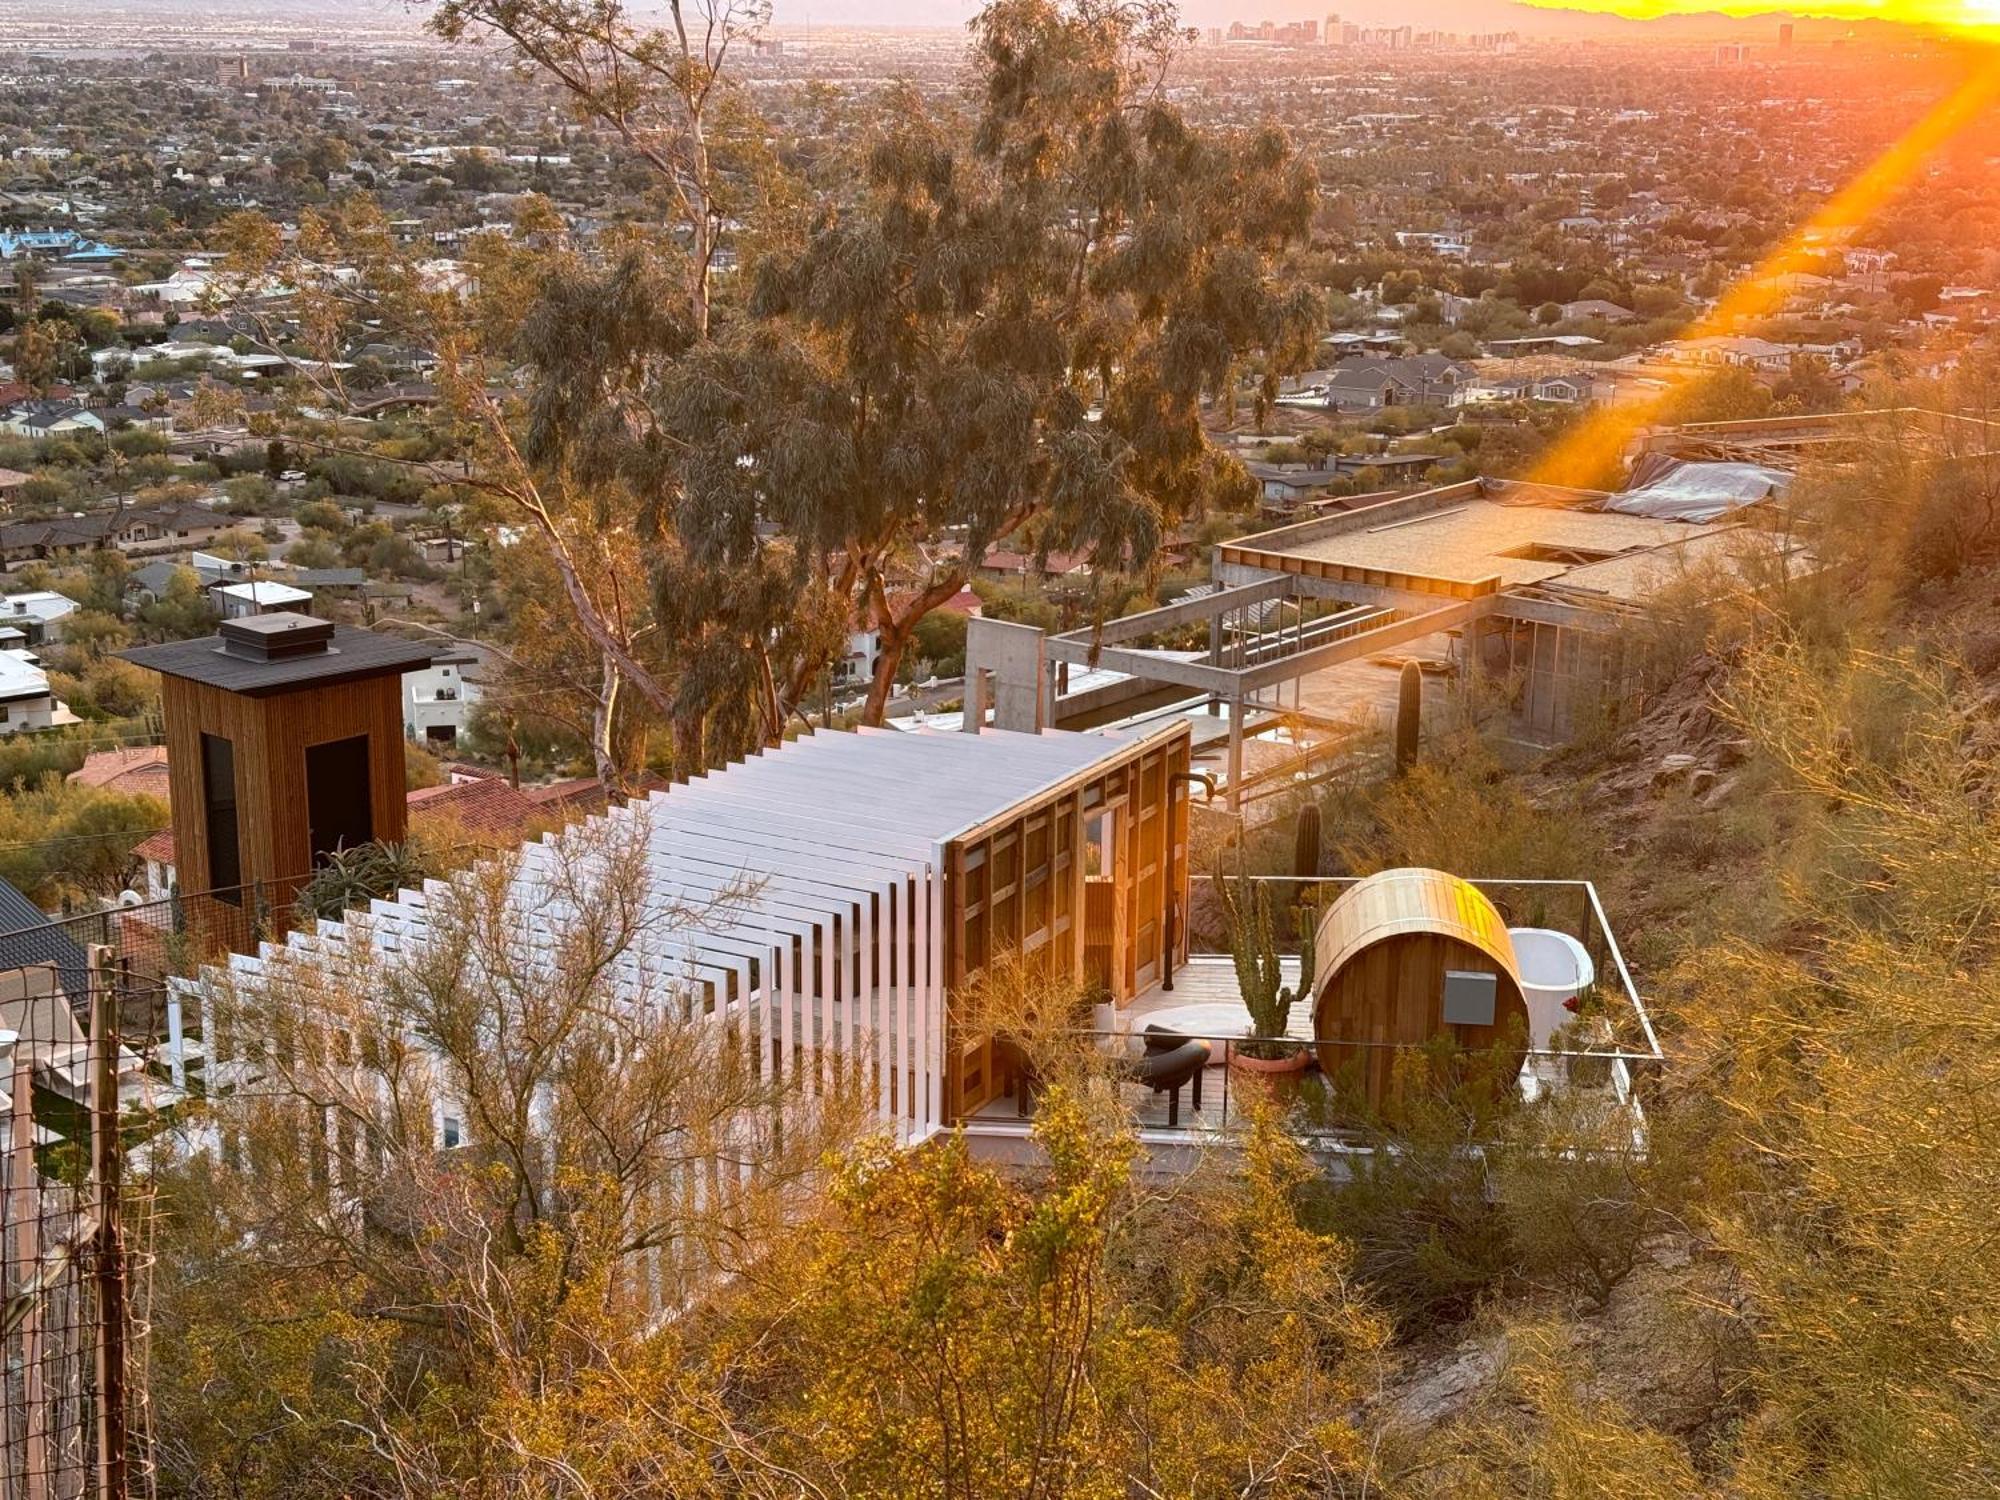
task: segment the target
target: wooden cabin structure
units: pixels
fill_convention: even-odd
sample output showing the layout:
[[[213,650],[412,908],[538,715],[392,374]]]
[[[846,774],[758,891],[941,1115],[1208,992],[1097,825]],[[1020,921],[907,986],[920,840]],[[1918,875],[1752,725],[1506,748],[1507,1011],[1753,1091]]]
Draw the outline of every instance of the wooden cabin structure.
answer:
[[[403,839],[407,819],[401,674],[430,662],[432,647],[291,613],[274,613],[225,621],[216,636],[133,649],[123,658],[161,674],[179,884],[186,892],[213,892],[216,901],[241,905],[245,890],[255,890],[275,914],[287,910],[298,888],[336,847]]]
[[[1466,1052],[1484,1051],[1506,1038],[1518,1037],[1521,1053],[1504,1075],[1513,1078],[1525,1057],[1528,1021],[1518,961],[1506,923],[1490,899],[1465,879],[1436,870],[1404,868],[1380,872],[1351,885],[1321,917],[1316,940],[1314,1023],[1320,1067],[1331,1078],[1355,1081],[1369,1106],[1379,1106],[1392,1095],[1394,1064],[1401,1049],[1447,1034]]]
[[[1001,956],[1015,952],[1049,972],[1076,978],[1120,1008],[1185,961],[1189,878],[1187,785],[1191,733],[1185,721],[1178,721],[1137,739],[1049,732],[1035,739],[1095,743],[1105,751],[1072,776],[1006,806],[948,841],[944,866],[948,902],[946,988],[953,993]],[[947,1061],[949,1118],[965,1117],[1012,1088],[1014,1062],[991,1044],[954,1031]],[[970,742],[1011,739],[1005,731],[984,730]]]

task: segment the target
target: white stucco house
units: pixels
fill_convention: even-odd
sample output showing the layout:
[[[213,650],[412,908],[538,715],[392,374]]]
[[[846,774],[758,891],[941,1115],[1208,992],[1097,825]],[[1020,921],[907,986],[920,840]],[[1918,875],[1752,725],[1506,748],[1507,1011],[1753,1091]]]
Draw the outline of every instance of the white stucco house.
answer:
[[[8,644],[32,648],[61,638],[63,621],[78,610],[76,602],[55,591],[41,590],[0,596],[0,631],[11,630],[20,632],[22,640]]]
[[[34,653],[24,649],[0,649],[0,733],[32,732],[78,723],[80,718],[54,696],[47,677]]]
[[[478,702],[480,654],[473,648],[460,642],[441,648],[428,666],[402,675],[405,729],[408,738],[427,744],[453,744],[467,724],[472,708]]]

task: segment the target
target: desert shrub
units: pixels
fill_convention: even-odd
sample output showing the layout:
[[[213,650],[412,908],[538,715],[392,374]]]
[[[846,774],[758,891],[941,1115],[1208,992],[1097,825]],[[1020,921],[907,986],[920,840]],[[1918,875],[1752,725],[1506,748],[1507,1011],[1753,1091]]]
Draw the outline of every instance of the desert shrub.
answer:
[[[1491,1054],[1463,1054],[1442,1038],[1436,1045],[1404,1052],[1395,1061],[1391,1097],[1379,1110],[1367,1111],[1337,1081],[1327,1089],[1323,1105],[1372,1149],[1352,1155],[1348,1180],[1328,1185],[1317,1201],[1320,1225],[1352,1245],[1356,1274],[1376,1301],[1407,1331],[1465,1315],[1508,1274],[1513,1259],[1507,1225],[1493,1205],[1489,1165],[1483,1147],[1495,1139],[1517,1096],[1513,1079],[1514,1053],[1499,1047]]]
[[[167,823],[167,807],[158,798],[120,794],[69,783],[52,770],[0,800],[0,875],[47,909],[69,896],[103,898],[115,894],[133,872],[132,848],[144,837]]]
[[[1566,800],[1551,804],[1537,803],[1507,773],[1491,746],[1476,734],[1462,731],[1429,750],[1407,775],[1345,785],[1332,794],[1325,810],[1330,844],[1349,873],[1362,874],[1405,865],[1427,866],[1470,876],[1505,876],[1518,879],[1590,877],[1601,865],[1602,849],[1597,825]]]
[[[1578,1295],[1601,1307],[1634,1267],[1647,1237],[1661,1228],[1671,1207],[1669,1187],[1679,1155],[1657,1136],[1635,1136],[1636,1120],[1622,1111],[1607,1109],[1603,1092],[1583,1089],[1546,1094],[1508,1120],[1502,1147],[1494,1155],[1494,1190],[1512,1253],[1514,1273],[1532,1285]]]

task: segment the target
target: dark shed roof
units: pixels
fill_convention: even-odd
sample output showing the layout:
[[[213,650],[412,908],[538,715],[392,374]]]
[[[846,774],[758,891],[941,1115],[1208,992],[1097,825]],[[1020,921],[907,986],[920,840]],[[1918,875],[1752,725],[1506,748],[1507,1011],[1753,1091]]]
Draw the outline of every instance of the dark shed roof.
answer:
[[[12,884],[0,878],[0,971],[45,964],[56,968],[60,987],[68,994],[79,994],[88,986],[88,959],[81,945],[76,942],[66,926],[54,922]]]
[[[300,688],[402,673],[429,664],[436,648],[357,628],[335,624],[326,651],[262,661],[224,649],[221,635],[137,648],[119,654],[123,659],[166,675],[191,680],[249,696],[265,696]]]

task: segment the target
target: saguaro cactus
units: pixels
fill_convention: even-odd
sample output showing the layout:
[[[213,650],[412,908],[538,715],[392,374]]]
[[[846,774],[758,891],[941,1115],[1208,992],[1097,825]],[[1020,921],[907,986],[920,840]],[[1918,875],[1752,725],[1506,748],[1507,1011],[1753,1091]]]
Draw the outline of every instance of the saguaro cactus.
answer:
[[[1318,876],[1321,852],[1321,814],[1317,802],[1308,802],[1300,812],[1295,829],[1294,875],[1301,879],[1312,879]]]
[[[1224,911],[1240,993],[1251,1020],[1251,1042],[1244,1048],[1249,1056],[1281,1057],[1297,1049],[1284,1040],[1292,1006],[1309,993],[1314,977],[1316,953],[1316,914],[1308,908],[1287,908],[1288,917],[1296,923],[1300,938],[1301,977],[1296,987],[1284,986],[1273,913],[1264,893],[1251,879],[1219,877],[1216,886]]]
[[[1395,769],[1399,775],[1407,772],[1416,762],[1420,741],[1423,680],[1421,667],[1415,660],[1405,660],[1401,670],[1395,731]]]

